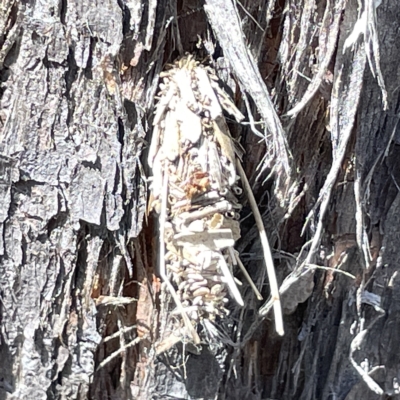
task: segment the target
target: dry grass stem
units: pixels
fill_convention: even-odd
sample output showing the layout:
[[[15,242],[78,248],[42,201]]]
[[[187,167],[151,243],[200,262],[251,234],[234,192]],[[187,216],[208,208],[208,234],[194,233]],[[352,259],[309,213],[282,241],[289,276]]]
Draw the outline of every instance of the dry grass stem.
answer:
[[[271,300],[274,311],[275,319],[275,324],[276,332],[283,337],[284,333],[283,320],[281,304],[279,292],[274,265],[270,248],[261,215],[259,211],[258,207],[251,188],[244,171],[239,160],[236,161],[237,166],[237,170],[242,181],[244,189],[248,198],[258,228],[265,260],[266,268],[270,285],[271,295]]]

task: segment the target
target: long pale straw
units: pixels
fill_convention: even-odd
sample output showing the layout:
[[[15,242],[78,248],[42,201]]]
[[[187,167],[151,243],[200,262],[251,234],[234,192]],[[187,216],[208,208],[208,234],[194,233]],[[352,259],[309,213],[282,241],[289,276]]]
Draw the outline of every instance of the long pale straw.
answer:
[[[244,189],[248,198],[256,223],[261,241],[267,273],[270,285],[271,297],[271,301],[273,305],[275,320],[275,327],[276,331],[280,336],[284,335],[283,321],[281,304],[278,286],[271,252],[261,215],[259,211],[258,207],[251,188],[241,164],[237,158],[236,162],[237,166],[237,170],[242,181]]]

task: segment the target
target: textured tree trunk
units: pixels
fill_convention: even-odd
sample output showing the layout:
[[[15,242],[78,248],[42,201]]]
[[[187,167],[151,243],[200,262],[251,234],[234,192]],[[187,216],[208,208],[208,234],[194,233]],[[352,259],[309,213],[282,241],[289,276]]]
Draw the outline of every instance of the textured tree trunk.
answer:
[[[400,361],[399,345],[400,281],[398,270],[400,241],[399,94],[399,2],[385,0],[376,9],[372,1],[255,0],[119,0],[96,1],[76,0],[1,0],[0,13],[0,399],[323,399],[370,400],[399,397]],[[225,333],[219,346],[202,346],[199,352],[180,342],[162,352],[156,350],[163,319],[168,317],[160,302],[161,285],[157,273],[157,222],[153,214],[145,218],[149,170],[144,156],[151,138],[154,105],[161,69],[187,51],[212,65],[246,118],[244,124],[229,122],[231,133],[244,146],[243,164],[259,205],[273,252],[283,305],[285,336],[275,334],[272,310],[267,300],[270,293],[257,229],[246,199],[242,198],[242,238],[236,245],[254,281],[262,290],[265,302],[259,302],[244,282],[241,290],[246,303],[243,309],[231,304],[231,315],[216,328]]]

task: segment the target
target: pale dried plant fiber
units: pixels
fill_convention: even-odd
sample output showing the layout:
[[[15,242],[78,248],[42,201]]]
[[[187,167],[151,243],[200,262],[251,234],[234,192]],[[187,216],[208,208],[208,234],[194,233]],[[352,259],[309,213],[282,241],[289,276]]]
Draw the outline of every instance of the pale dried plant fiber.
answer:
[[[230,314],[226,304],[233,298],[239,307],[245,305],[232,273],[238,266],[243,267],[233,248],[240,235],[239,213],[242,207],[237,197],[243,190],[237,185],[240,177],[244,183],[247,195],[251,197],[251,190],[239,163],[233,140],[223,114],[223,108],[240,122],[244,117],[218,84],[218,78],[212,69],[199,63],[190,56],[185,56],[177,61],[166,71],[161,74],[162,81],[155,113],[153,134],[149,152],[148,161],[153,170],[150,201],[150,208],[159,213],[160,231],[160,273],[174,302],[170,304],[169,330],[196,344],[205,340],[198,328],[200,323],[204,328]],[[283,335],[283,329],[278,290],[273,294],[277,331]],[[263,245],[268,244],[261,221],[260,229]],[[267,261],[269,278],[273,267],[270,256]],[[251,285],[257,297],[262,298],[255,285]],[[164,352],[168,346],[160,345]],[[269,247],[264,254],[270,254]],[[276,279],[271,287],[276,287]],[[250,277],[245,272],[245,279]]]

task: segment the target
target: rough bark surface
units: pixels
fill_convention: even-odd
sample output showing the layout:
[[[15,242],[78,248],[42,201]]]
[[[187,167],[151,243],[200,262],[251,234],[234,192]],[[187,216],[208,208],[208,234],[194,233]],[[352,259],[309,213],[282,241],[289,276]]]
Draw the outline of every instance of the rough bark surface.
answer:
[[[399,252],[400,245],[399,92],[399,2],[385,0],[375,9],[374,1],[254,0],[119,0],[98,1],[74,0],[2,0],[0,10],[0,399],[344,399],[399,398],[400,365],[399,342],[400,301]],[[210,61],[246,118],[245,124],[230,123],[230,130],[245,148],[244,165],[256,195],[274,254],[284,309],[285,337],[276,336],[269,303],[259,303],[245,283],[242,290],[246,303],[242,310],[232,305],[231,316],[220,329],[225,332],[221,345],[196,351],[179,343],[161,355],[154,353],[161,321],[167,317],[159,303],[160,289],[156,263],[157,225],[152,216],[145,218],[148,168],[142,156],[150,140],[155,97],[162,68],[186,51]],[[244,197],[242,236],[237,248],[267,301],[269,293],[257,230]]]

